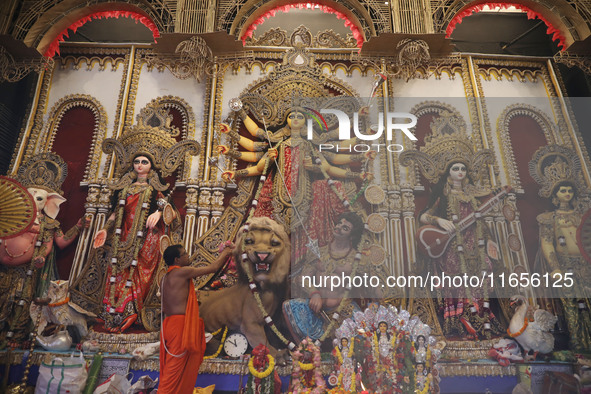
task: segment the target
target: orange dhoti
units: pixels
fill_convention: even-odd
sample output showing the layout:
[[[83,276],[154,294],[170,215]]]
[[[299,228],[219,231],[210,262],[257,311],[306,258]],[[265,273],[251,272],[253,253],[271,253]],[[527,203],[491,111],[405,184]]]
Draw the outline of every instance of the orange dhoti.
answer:
[[[160,380],[158,390],[158,394],[179,394],[192,393],[195,386],[200,366],[203,360],[206,344],[203,320],[199,316],[198,302],[192,285],[189,290],[189,295],[185,315],[172,315],[165,318],[162,322],[160,352]]]

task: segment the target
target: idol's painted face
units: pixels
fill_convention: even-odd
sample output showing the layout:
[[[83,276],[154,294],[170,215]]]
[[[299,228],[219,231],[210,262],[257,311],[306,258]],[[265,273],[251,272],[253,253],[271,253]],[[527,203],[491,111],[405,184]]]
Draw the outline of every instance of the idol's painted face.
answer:
[[[353,224],[345,219],[343,218],[335,225],[334,230],[334,232],[335,236],[342,237],[350,237],[353,230]]]
[[[349,347],[348,346],[348,339],[346,338],[342,338],[341,340],[341,344],[343,348]]]
[[[139,176],[148,174],[151,168],[151,163],[147,157],[143,156],[139,156],[134,159],[133,164],[134,170],[137,174]]]
[[[378,327],[381,333],[386,333],[388,327],[387,324],[388,323],[382,322],[380,323],[379,323]]]
[[[453,181],[461,181],[466,178],[467,173],[467,169],[465,165],[462,163],[455,163],[450,167],[449,174],[450,176]]]
[[[300,112],[292,112],[288,115],[287,119],[287,123],[290,128],[294,130],[297,130],[303,128],[305,124],[305,115]]]
[[[568,186],[564,185],[566,186],[560,186],[556,193],[556,196],[560,202],[570,202],[574,196],[574,191],[572,186]]]

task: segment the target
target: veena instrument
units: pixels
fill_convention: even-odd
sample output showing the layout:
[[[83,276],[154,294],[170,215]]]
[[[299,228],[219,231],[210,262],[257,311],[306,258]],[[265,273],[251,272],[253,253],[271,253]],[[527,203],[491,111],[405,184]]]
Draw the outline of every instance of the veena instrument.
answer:
[[[510,187],[505,187],[497,194],[482,205],[475,211],[460,221],[457,225],[457,230],[451,233],[436,226],[432,225],[427,225],[420,227],[417,233],[419,251],[432,258],[438,258],[442,256],[451,240],[455,237],[458,231],[462,232],[475,222],[479,218],[493,209],[510,190]]]

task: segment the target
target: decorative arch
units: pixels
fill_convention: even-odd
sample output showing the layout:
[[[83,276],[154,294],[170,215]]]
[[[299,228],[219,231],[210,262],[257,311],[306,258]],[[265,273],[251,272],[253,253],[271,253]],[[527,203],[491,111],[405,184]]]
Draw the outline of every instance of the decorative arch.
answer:
[[[150,101],[144,108],[165,109],[165,110],[174,109],[180,113],[181,119],[180,136],[181,140],[192,139],[195,137],[195,116],[192,107],[182,98],[176,96],[168,95],[166,96],[159,97]],[[184,179],[186,175],[190,173],[190,168],[191,158],[187,155],[184,162],[184,165],[180,167],[179,175],[181,179]],[[201,149],[204,149],[203,143]]]
[[[159,37],[161,32],[167,32],[174,28],[174,20],[172,12],[164,7],[149,7],[144,2],[137,0],[126,2],[109,2],[90,5],[84,0],[73,0],[68,2],[63,2],[35,15],[36,20],[31,23],[24,38],[24,42],[29,46],[34,47],[45,56],[51,57],[58,53],[59,44],[68,34],[93,19],[107,18],[130,17],[143,24],[152,31],[154,38]],[[31,18],[31,14],[24,14],[22,23]]]
[[[521,189],[522,186],[513,150],[509,127],[511,120],[517,116],[527,116],[532,118],[540,127],[545,137],[547,144],[556,144],[556,126],[548,116],[536,107],[526,104],[519,103],[508,106],[499,116],[497,123],[497,135],[499,136],[500,148],[505,171],[509,182],[513,187]]]
[[[262,23],[265,19],[273,16],[278,12],[285,12],[292,8],[306,8],[308,4],[313,7],[317,5],[325,12],[333,14],[339,19],[344,19],[346,26],[350,28],[359,46],[360,47],[366,39],[377,34],[372,19],[367,10],[358,3],[360,2],[347,1],[339,2],[331,0],[319,0],[313,3],[296,0],[283,1],[279,0],[268,1],[258,0],[250,0],[238,10],[230,28],[229,34],[236,35],[239,39],[244,40],[251,36],[256,26]]]
[[[89,95],[68,95],[56,102],[49,113],[49,117],[42,135],[45,135],[46,141],[46,151],[52,150],[53,145],[61,120],[68,110],[77,107],[84,107],[89,109],[93,113],[95,120],[95,125],[91,144],[92,148],[88,158],[83,181],[87,182],[98,177],[100,160],[102,152],[102,143],[106,136],[107,124],[107,114],[104,108],[97,99]]]
[[[445,111],[449,112],[463,120],[463,119],[458,109],[457,109],[452,105],[448,103],[437,101],[430,101],[424,101],[416,105],[411,109],[411,113],[415,115],[418,118],[422,116],[430,113],[434,113],[439,115]],[[464,127],[466,126],[464,121]]]
[[[176,109],[181,115],[182,120],[181,135],[182,140],[194,136],[195,126],[195,116],[192,107],[182,98],[176,96],[169,95],[152,99],[145,107],[157,108]]]
[[[445,27],[446,37],[450,36],[458,23],[465,17],[472,15],[472,13],[481,11],[485,5],[496,7],[506,8],[513,6],[527,13],[529,19],[540,19],[547,25],[547,34],[551,35],[553,40],[559,40],[558,44],[564,50],[575,41],[586,38],[591,32],[587,24],[579,14],[564,0],[543,0],[535,1],[531,0],[499,1],[492,2],[479,0],[475,1],[467,0],[459,0],[454,2],[446,12],[445,18],[441,25]]]

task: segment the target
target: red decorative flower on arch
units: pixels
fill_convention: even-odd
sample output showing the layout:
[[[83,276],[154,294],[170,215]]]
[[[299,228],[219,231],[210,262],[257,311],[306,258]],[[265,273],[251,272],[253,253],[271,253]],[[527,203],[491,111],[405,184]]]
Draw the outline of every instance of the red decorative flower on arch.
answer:
[[[566,48],[565,37],[561,34],[560,30],[555,27],[541,14],[532,10],[526,6],[515,3],[501,3],[493,2],[489,3],[482,3],[470,6],[464,9],[457,14],[448,25],[446,32],[446,38],[449,38],[457,25],[462,22],[463,18],[471,15],[482,10],[486,5],[492,9],[497,8],[506,9],[513,7],[522,11],[527,14],[528,19],[539,19],[545,23],[547,27],[547,34],[552,36],[552,40],[559,40],[558,46],[559,46],[563,52]]]
[[[59,43],[69,36],[69,30],[76,32],[78,28],[82,26],[93,19],[112,18],[126,17],[131,18],[141,23],[152,31],[154,39],[160,37],[160,34],[155,24],[151,19],[144,15],[133,11],[104,11],[100,12],[96,12],[79,19],[64,30],[56,37],[48,47],[44,54],[45,57],[52,57],[56,54],[59,54]]]
[[[262,24],[265,20],[275,16],[277,12],[287,12],[292,8],[305,9],[310,8],[319,9],[326,13],[334,14],[339,19],[343,19],[346,27],[350,28],[359,48],[363,45],[364,40],[363,35],[359,27],[354,24],[347,16],[331,7],[321,4],[305,2],[305,3],[290,4],[276,7],[266,12],[249,25],[241,38],[244,44],[246,39],[252,37],[258,25]]]

